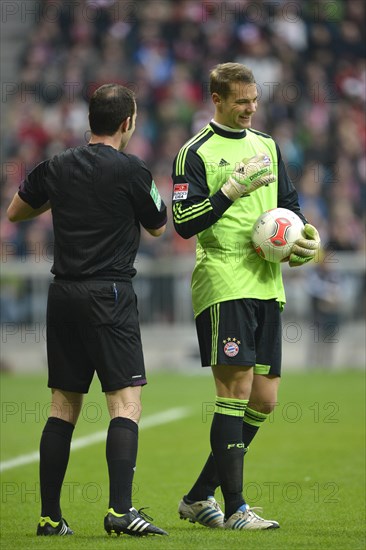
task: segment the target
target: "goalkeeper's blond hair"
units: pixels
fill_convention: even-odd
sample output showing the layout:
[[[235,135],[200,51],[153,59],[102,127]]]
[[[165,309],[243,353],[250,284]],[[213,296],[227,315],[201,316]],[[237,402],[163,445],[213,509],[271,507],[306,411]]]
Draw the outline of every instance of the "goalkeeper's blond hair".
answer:
[[[234,82],[250,84],[255,84],[255,79],[252,70],[243,64],[229,62],[227,63],[219,64],[213,68],[210,74],[210,94],[216,93],[225,99],[230,94],[231,88],[231,84]]]

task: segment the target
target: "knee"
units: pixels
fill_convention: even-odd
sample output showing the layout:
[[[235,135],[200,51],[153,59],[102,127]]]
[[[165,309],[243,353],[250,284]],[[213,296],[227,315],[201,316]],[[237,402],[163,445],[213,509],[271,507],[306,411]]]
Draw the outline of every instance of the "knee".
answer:
[[[273,412],[274,409],[277,403],[278,402],[264,401],[260,401],[258,400],[254,401],[250,400],[248,406],[249,408],[253,409],[258,412],[268,415]]]
[[[109,405],[109,410],[111,418],[120,417],[128,418],[136,422],[138,422],[141,416],[142,410],[141,402],[125,402],[115,401]]]
[[[272,403],[270,402],[266,402],[268,403],[262,403],[259,409],[259,411],[263,413],[264,414],[270,414],[274,409],[276,405],[276,402]]]
[[[141,401],[141,386],[135,387],[128,387],[112,392],[106,392],[106,396],[109,413],[111,418],[120,417],[130,418],[132,421],[138,422],[140,418],[142,410]]]
[[[253,382],[253,369],[248,367],[242,368],[239,367],[230,369],[226,366],[217,366],[212,368],[214,375],[216,387],[217,395],[223,397],[241,400],[248,400],[252,390]]]

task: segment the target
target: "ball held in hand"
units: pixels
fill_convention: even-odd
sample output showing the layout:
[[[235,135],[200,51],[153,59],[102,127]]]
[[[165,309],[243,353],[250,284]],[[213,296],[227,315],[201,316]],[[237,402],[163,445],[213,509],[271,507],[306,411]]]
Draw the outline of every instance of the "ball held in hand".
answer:
[[[288,261],[295,242],[301,239],[306,239],[306,235],[303,222],[297,214],[285,208],[276,208],[262,213],[253,225],[252,236],[252,243],[258,255],[268,262],[277,263]]]

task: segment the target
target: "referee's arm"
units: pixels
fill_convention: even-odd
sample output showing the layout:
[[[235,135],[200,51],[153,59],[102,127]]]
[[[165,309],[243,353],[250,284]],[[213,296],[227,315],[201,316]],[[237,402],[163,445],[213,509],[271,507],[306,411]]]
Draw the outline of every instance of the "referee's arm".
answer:
[[[165,203],[162,199],[154,181],[151,173],[148,169],[143,161],[134,155],[128,155],[130,166],[130,190],[137,217],[142,226],[148,233],[154,237],[159,237],[165,232],[167,220],[167,211]]]
[[[50,204],[48,200],[42,207],[34,209],[26,201],[22,200],[17,192],[14,196],[7,210],[7,216],[10,222],[17,222],[29,220],[40,215],[50,209]]]
[[[24,180],[19,187],[19,190],[15,194],[7,210],[7,216],[10,222],[15,222],[26,221],[38,216],[51,208],[51,207],[48,197],[43,188],[43,182],[48,166],[48,161],[44,161],[35,167]]]
[[[148,233],[154,237],[158,237],[162,235],[165,232],[166,228],[166,224],[161,227],[157,229],[152,229],[144,228]]]

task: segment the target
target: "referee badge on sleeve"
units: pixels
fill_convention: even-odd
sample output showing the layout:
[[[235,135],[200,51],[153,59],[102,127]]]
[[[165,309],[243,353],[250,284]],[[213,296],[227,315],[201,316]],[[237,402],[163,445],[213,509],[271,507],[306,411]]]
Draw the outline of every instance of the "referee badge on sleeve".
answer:
[[[181,183],[177,184],[174,184],[173,193],[173,201],[181,200],[185,200],[187,198],[188,194],[189,184],[187,183]]]
[[[150,193],[150,194],[153,200],[158,211],[160,211],[162,202],[161,197],[154,181],[153,179],[152,181]]]

